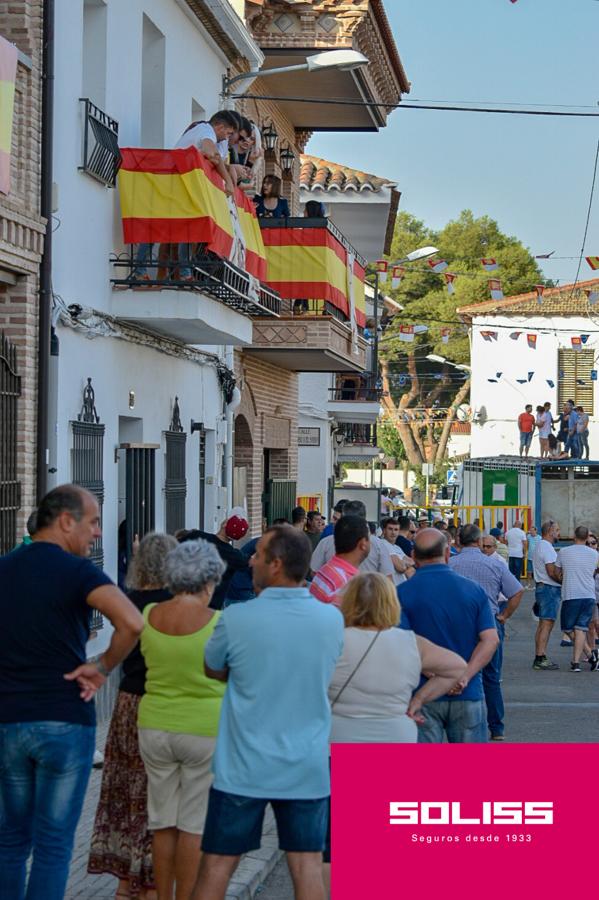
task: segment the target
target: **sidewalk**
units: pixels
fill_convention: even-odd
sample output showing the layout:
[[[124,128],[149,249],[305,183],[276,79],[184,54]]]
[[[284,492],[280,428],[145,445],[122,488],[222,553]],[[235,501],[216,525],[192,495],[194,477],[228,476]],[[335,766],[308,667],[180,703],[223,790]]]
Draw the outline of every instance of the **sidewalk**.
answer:
[[[100,791],[102,771],[93,769],[92,772],[81,818],[77,830],[68,886],[64,900],[113,900],[118,882],[111,876],[97,876],[87,874],[87,862],[96,808]],[[266,816],[261,848],[244,857],[233,877],[227,896],[231,900],[251,900],[259,890],[280,859],[276,829],[272,812],[269,808]],[[97,736],[97,748],[103,749],[108,729],[108,722],[98,725]]]

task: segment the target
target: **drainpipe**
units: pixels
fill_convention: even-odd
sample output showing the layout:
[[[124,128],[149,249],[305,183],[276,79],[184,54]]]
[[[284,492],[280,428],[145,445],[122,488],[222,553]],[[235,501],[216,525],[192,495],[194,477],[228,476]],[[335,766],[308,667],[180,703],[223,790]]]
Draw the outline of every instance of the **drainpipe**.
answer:
[[[55,0],[45,0],[43,7],[42,105],[41,193],[40,204],[40,213],[47,221],[39,280],[39,332],[37,398],[36,474],[36,494],[38,503],[47,491],[48,449],[48,430],[49,386],[52,322],[52,193],[53,167],[53,114],[54,92],[54,32]],[[57,344],[55,340],[55,353],[57,353]]]

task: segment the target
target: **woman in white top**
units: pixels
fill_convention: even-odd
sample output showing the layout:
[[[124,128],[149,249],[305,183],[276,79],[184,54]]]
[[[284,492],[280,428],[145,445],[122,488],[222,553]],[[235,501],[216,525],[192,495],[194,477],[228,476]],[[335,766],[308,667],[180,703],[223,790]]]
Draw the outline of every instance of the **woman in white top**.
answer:
[[[344,651],[337,664],[329,689],[332,712],[331,743],[372,742],[416,742],[419,713],[423,705],[445,694],[464,674],[466,663],[458,655],[408,631],[398,629],[400,607],[395,590],[389,579],[379,574],[371,573],[358,576],[351,580],[343,593],[342,610],[345,620]],[[423,671],[434,675],[418,690],[418,686]]]
[[[547,458],[549,455],[549,448],[548,439],[551,431],[552,419],[551,414],[542,406],[537,406],[536,427],[537,425],[540,447],[540,454],[541,458]]]
[[[354,577],[343,591],[341,610],[345,618],[344,651],[337,664],[329,689],[332,712],[331,743],[417,743],[417,723],[425,721],[420,712],[423,705],[447,693],[465,675],[466,663],[460,656],[408,631],[398,629],[401,611],[395,588],[387,577],[377,573],[368,573]],[[326,886],[330,886],[330,816],[324,855],[323,876]],[[424,670],[430,676],[423,686],[417,689]]]

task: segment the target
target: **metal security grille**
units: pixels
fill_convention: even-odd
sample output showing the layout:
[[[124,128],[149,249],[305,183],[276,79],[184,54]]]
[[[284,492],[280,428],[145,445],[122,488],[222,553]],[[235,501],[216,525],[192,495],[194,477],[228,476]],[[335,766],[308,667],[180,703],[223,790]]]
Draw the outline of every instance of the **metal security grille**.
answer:
[[[276,479],[269,479],[267,483],[267,492],[264,498],[265,514],[269,527],[273,523],[275,519],[284,518],[291,520],[291,513],[296,504],[297,488],[296,482]]]
[[[71,460],[72,482],[86,489],[96,497],[100,510],[101,521],[104,498],[103,459],[103,449],[105,429],[104,424],[95,424],[72,420],[71,424],[73,439],[73,444],[71,452]],[[104,554],[101,536],[94,544],[90,559],[100,567],[104,566]]]
[[[131,558],[133,541],[136,534],[140,539],[155,528],[155,453],[160,445],[130,444],[125,444],[120,447],[126,451],[126,474],[125,489],[127,557]]]
[[[0,555],[7,553],[14,547],[17,539],[16,526],[17,513],[21,505],[21,485],[17,477],[17,434],[18,430],[17,405],[21,390],[20,378],[17,372],[16,347],[0,332]]]
[[[79,168],[106,186],[115,186],[116,178],[120,163],[120,153],[118,145],[118,123],[101,110],[87,98],[79,98],[84,105],[83,164]]]
[[[199,431],[199,530],[205,530],[205,508],[206,486],[206,430],[202,427]]]
[[[181,432],[166,431],[165,436],[166,443],[165,466],[165,505],[166,533],[173,534],[179,529],[185,528],[185,512],[187,488],[186,475],[186,434]]]
[[[558,354],[559,379],[558,384],[558,399],[560,410],[568,399],[574,399],[576,405],[582,405],[586,413],[594,415],[594,383],[592,379],[592,372],[594,368],[594,350],[588,349],[577,351],[569,349],[559,349]]]

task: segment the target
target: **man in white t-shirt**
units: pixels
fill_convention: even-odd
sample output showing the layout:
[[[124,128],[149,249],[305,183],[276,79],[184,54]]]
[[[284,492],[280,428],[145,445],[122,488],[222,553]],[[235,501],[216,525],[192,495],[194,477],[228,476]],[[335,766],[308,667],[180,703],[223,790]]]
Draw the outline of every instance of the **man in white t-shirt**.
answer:
[[[381,521],[382,535],[383,540],[389,544],[388,548],[394,569],[393,579],[396,586],[404,582],[414,574],[415,568],[413,562],[396,542],[399,535],[399,523],[396,518],[386,518]]]
[[[573,672],[581,672],[580,660],[582,655],[588,629],[593,616],[595,604],[595,573],[599,565],[599,553],[594,549],[586,545],[590,530],[585,526],[578,526],[574,531],[575,540],[573,544],[561,550],[556,564],[562,571],[562,589],[561,627],[564,632],[573,632],[573,657],[570,666]],[[590,661],[592,670],[597,668],[597,653],[593,647]]]
[[[522,575],[523,561],[526,549],[527,543],[526,535],[522,528],[522,520],[517,520],[511,528],[505,534],[508,550],[508,564],[510,570],[514,576],[520,579]]]
[[[539,620],[535,636],[535,657],[532,668],[536,670],[555,670],[560,667],[548,659],[546,653],[549,638],[557,617],[561,599],[561,569],[556,565],[557,555],[554,545],[559,536],[559,529],[556,523],[549,521],[542,524],[540,540],[534,550],[533,561],[534,580],[536,585],[534,610]]]

